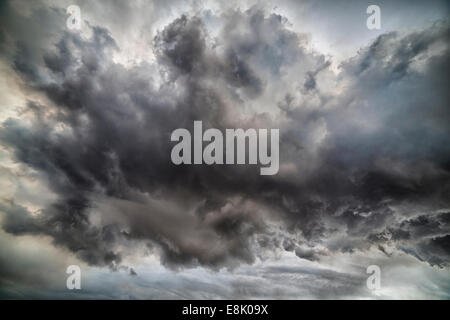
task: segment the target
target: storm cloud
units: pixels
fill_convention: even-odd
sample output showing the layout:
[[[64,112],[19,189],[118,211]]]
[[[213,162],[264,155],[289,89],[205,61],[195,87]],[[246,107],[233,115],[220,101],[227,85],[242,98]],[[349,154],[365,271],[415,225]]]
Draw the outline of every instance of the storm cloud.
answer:
[[[449,58],[450,28],[447,20],[439,20],[418,31],[383,33],[334,68],[329,56],[311,48],[309,34],[291,28],[288,18],[259,5],[244,9],[223,9],[218,13],[203,7],[177,16],[157,30],[146,46],[153,59],[125,65],[117,61],[123,50],[112,32],[107,28],[86,20],[83,32],[69,31],[65,25],[66,14],[63,9],[39,7],[24,15],[8,1],[1,7],[0,32],[2,61],[17,78],[27,99],[18,116],[7,117],[0,127],[0,140],[15,162],[39,174],[40,180],[55,196],[56,200],[35,211],[13,199],[3,199],[0,205],[3,230],[10,234],[48,236],[56,246],[67,249],[88,264],[119,269],[136,243],[159,255],[164,266],[176,269],[201,266],[215,270],[251,264],[271,253],[292,252],[300,259],[315,261],[340,253],[362,253],[377,249],[387,256],[399,251],[435,268],[448,268],[450,261],[450,167]],[[204,128],[280,128],[280,170],[276,176],[261,176],[253,165],[175,166],[170,159],[170,133],[177,128],[193,129],[193,120],[202,120]],[[37,40],[17,27],[19,19],[21,26],[37,27]]]

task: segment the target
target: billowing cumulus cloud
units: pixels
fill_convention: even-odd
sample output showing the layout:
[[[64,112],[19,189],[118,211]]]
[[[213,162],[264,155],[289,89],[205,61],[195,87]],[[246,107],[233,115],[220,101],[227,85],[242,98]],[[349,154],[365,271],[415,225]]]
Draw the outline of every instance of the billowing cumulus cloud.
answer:
[[[339,63],[311,47],[312,35],[295,28],[286,16],[260,5],[212,10],[205,3],[183,13],[167,9],[156,2],[151,5],[166,13],[167,21],[155,23],[152,36],[144,35],[146,59],[139,59],[130,64],[123,63],[125,41],[117,26],[96,24],[95,19],[85,20],[81,32],[66,29],[65,9],[40,4],[21,13],[20,3],[3,2],[0,29],[2,64],[13,76],[25,100],[17,115],[5,118],[0,129],[0,141],[20,170],[29,171],[55,196],[39,209],[12,196],[4,197],[0,203],[3,231],[11,235],[47,236],[56,247],[64,249],[91,266],[104,266],[140,275],[130,265],[136,247],[145,248],[146,254],[156,254],[166,267],[177,269],[200,266],[211,270],[241,268],[274,255],[291,253],[299,259],[319,263],[336,255],[362,254],[377,251],[387,257],[404,254],[430,267],[448,269],[450,258],[449,230],[450,168],[449,96],[448,89],[450,31],[448,21],[440,20],[414,31],[392,31],[381,34]],[[193,120],[202,120],[204,128],[280,128],[280,169],[277,175],[261,176],[257,167],[249,165],[174,165],[170,160],[172,131],[178,128],[193,130]],[[360,277],[329,271],[320,273],[323,278],[337,279],[346,296],[361,295]],[[333,293],[310,287],[311,297],[332,297]],[[291,272],[289,266],[267,270],[270,277]],[[107,5],[130,15],[133,9]],[[36,29],[33,37],[22,29],[26,27]],[[313,277],[313,270],[294,270]]]

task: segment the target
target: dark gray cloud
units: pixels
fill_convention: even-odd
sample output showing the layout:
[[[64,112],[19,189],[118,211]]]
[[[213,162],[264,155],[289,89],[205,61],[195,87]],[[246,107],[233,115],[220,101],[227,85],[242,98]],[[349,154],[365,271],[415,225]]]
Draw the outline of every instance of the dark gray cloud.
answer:
[[[0,128],[0,140],[13,154],[16,161],[44,174],[49,187],[59,199],[37,214],[14,202],[2,206],[4,231],[17,235],[50,235],[55,245],[67,248],[89,264],[117,268],[126,252],[126,243],[138,242],[159,253],[163,262],[170,267],[201,265],[213,268],[234,267],[242,263],[251,263],[265,251],[288,250],[305,260],[316,261],[335,252],[354,252],[375,247],[385,253],[387,244],[434,266],[449,267],[449,236],[448,215],[438,210],[448,210],[450,196],[448,80],[449,68],[449,27],[446,21],[437,22],[424,30],[403,34],[393,32],[381,35],[356,55],[342,63],[338,74],[334,73],[327,57],[309,49],[307,36],[291,30],[285,17],[254,7],[246,11],[230,10],[218,15],[205,11],[178,16],[158,32],[148,48],[154,52],[155,62],[144,62],[128,67],[113,60],[122,50],[106,28],[88,24],[90,37],[66,30],[62,10],[36,11],[21,21],[21,25],[33,26],[45,15],[53,16],[52,43],[45,45],[21,32],[12,20],[18,15],[8,2],[2,8],[1,36],[9,45],[1,47],[2,57],[22,82],[24,89],[41,99],[29,99],[23,118],[8,118]],[[192,128],[194,120],[202,120],[205,127],[280,128],[280,173],[275,176],[260,176],[252,166],[174,166],[170,160],[170,133],[177,128]],[[221,28],[213,35],[210,21],[216,21]],[[102,223],[92,221],[95,214],[102,217]],[[409,207],[419,208],[418,213],[408,211]]]

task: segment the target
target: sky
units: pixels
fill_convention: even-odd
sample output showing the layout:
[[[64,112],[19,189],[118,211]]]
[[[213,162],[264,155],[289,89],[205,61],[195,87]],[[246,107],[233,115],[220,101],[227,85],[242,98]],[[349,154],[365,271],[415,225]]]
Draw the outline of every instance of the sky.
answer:
[[[450,299],[450,156],[449,53],[449,1],[233,1],[108,1],[2,0],[0,10],[0,299]],[[193,130],[193,122],[199,120],[205,128],[279,129],[279,171],[276,175],[260,176],[258,165],[175,165],[171,160],[171,133],[178,128]],[[81,270],[81,290],[68,290],[66,267],[77,264]],[[368,29],[366,7],[375,4],[380,7],[381,29]],[[367,287],[367,268],[374,265],[380,267],[380,288]],[[80,7],[80,28],[68,28],[69,5]]]

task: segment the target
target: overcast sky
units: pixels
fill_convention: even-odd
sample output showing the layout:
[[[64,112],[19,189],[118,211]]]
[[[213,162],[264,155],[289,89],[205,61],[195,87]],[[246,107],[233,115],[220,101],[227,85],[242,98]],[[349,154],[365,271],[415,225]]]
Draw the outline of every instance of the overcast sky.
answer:
[[[450,299],[450,208],[449,1],[89,1],[14,1],[0,1],[0,298],[57,298],[170,299],[197,298],[324,299]],[[204,128],[278,128],[280,132],[280,171],[274,176],[261,176],[255,165],[174,165],[170,160],[172,131],[178,128],[193,129],[193,121],[202,120]],[[82,269],[82,290],[66,289],[66,268],[74,263]],[[374,291],[366,287],[366,268],[372,264],[381,268],[381,288]],[[381,8],[381,30],[368,30],[366,8],[373,3]],[[81,9],[81,29],[68,29],[66,7],[75,4]]]

